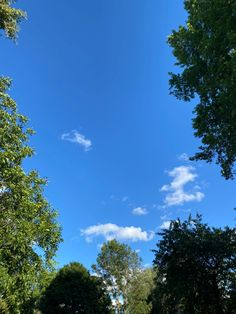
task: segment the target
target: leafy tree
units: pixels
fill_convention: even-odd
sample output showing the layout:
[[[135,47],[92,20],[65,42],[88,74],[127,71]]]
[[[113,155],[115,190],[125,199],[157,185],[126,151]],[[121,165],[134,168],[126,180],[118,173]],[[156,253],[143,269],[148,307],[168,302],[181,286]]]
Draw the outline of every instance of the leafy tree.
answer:
[[[180,220],[172,221],[169,230],[165,230],[159,234],[163,236],[156,247],[154,265],[158,270],[155,281],[155,288],[153,294],[153,313],[163,313],[167,314],[178,313],[196,313],[220,314],[225,313],[232,314],[236,312],[235,302],[236,292],[235,288],[236,282],[236,229],[231,229],[227,227],[225,229],[211,228],[207,225],[202,223],[200,215],[195,219],[190,218],[186,221],[182,222]]]
[[[42,273],[51,268],[52,260],[60,240],[60,229],[56,221],[56,213],[50,206],[43,195],[43,188],[47,181],[40,178],[36,171],[25,172],[23,165],[24,159],[33,155],[33,149],[28,146],[27,142],[33,131],[26,127],[27,121],[26,117],[18,113],[17,106],[15,102],[8,93],[11,83],[10,79],[1,77],[0,80],[0,275],[1,279],[0,286],[0,310],[7,313],[7,308],[11,314],[20,313],[29,313],[32,309],[32,298],[40,285]],[[16,39],[18,28],[18,24],[26,15],[24,12],[13,7],[15,1],[7,0],[0,0],[0,29],[11,39]]]
[[[175,74],[171,73],[170,85],[171,91],[177,98],[185,101],[189,101],[197,96],[199,102],[194,109],[193,127],[195,131],[195,136],[201,138],[203,144],[199,147],[200,151],[191,159],[198,160],[205,160],[211,163],[215,158],[217,163],[221,166],[222,174],[226,179],[233,178],[235,172],[233,168],[236,158],[236,47],[236,2],[233,0],[213,0],[209,1],[201,0],[185,0],[184,2],[188,15],[186,26],[180,26],[178,30],[173,32],[167,41],[173,49],[173,53],[177,60],[176,65],[180,67],[181,73]]]
[[[38,284],[42,272],[52,265],[52,260],[60,240],[60,229],[55,219],[57,215],[45,199],[43,195],[43,187],[46,183],[45,179],[41,179],[36,171],[25,172],[22,165],[25,158],[33,156],[33,149],[27,145],[28,137],[34,132],[26,127],[27,118],[17,112],[17,106],[13,99],[7,94],[7,90],[10,86],[10,80],[3,78],[0,81],[0,227],[0,272],[1,276],[0,293],[2,297],[8,305],[11,313],[18,313],[24,305],[31,297]]]
[[[112,298],[116,304],[116,310],[120,313],[126,313],[127,302],[128,290],[132,277],[140,268],[141,260],[136,252],[131,249],[128,245],[120,243],[116,240],[112,240],[102,245],[101,251],[98,255],[97,260],[97,264],[92,266],[93,270],[97,273],[98,276],[102,278]]]
[[[20,21],[26,17],[26,13],[23,11],[19,9],[14,8],[12,5],[13,5],[15,1],[11,0],[0,0],[0,29],[4,31],[7,37],[12,38],[10,39],[15,39],[18,31],[19,27],[18,25]]]
[[[127,312],[130,314],[150,314],[152,309],[151,300],[150,296],[152,291],[154,288],[154,278],[155,272],[150,268],[146,268],[148,269],[144,269],[137,273],[137,275],[132,278],[128,292],[128,299]]]
[[[91,276],[85,267],[79,263],[71,263],[71,264],[64,266],[58,273],[45,292],[40,303],[40,308],[43,314],[59,314],[66,313],[70,314],[74,313],[99,314],[107,314],[111,313],[110,307],[111,305],[110,299],[104,288],[103,284],[99,278]]]

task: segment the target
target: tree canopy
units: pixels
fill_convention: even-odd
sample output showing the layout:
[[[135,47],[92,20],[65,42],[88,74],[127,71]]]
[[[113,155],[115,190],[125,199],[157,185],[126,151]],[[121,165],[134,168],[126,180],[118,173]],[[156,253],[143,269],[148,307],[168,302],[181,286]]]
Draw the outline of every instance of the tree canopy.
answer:
[[[236,312],[236,305],[235,301],[236,297],[236,278],[235,274],[236,270],[236,228],[231,229],[227,227],[225,229],[215,228],[211,228],[207,225],[202,223],[200,215],[195,219],[190,218],[186,221],[182,222],[180,220],[172,221],[169,229],[159,233],[162,237],[157,246],[155,253],[154,267],[158,270],[155,280],[156,286],[153,295],[153,313],[160,313],[167,314],[179,312],[183,313],[199,313],[220,314],[225,313],[232,314]]]
[[[116,308],[119,314],[121,311],[126,312],[128,287],[129,287],[131,279],[140,268],[141,260],[136,252],[131,249],[128,245],[120,243],[114,239],[103,244],[101,251],[98,255],[97,260],[97,264],[92,266],[94,270],[98,276],[102,278],[107,288],[111,295],[112,299],[116,301]]]
[[[233,0],[213,0],[209,1],[201,0],[185,0],[184,2],[188,15],[186,26],[181,26],[169,36],[168,42],[173,49],[173,53],[177,60],[176,64],[181,69],[179,74],[170,73],[171,77],[170,82],[171,93],[175,95],[178,99],[182,99],[187,102],[196,97],[199,102],[194,109],[193,127],[195,131],[195,136],[200,138],[202,142],[199,152],[194,155],[192,159],[210,162],[214,160],[220,165],[222,174],[226,179],[233,178],[235,172],[233,167],[236,159],[236,44],[236,2]]]
[[[59,314],[66,313],[70,314],[74,313],[99,314],[107,314],[111,313],[111,302],[109,297],[105,290],[101,280],[97,277],[91,276],[87,270],[82,264],[73,262],[60,269],[56,276],[45,291],[40,304],[41,312],[47,314]]]

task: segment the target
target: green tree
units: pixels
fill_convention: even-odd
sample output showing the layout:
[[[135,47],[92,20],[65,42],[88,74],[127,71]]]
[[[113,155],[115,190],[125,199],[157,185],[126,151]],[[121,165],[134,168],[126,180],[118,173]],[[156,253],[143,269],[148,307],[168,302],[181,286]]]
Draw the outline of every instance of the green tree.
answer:
[[[19,30],[19,23],[22,19],[26,18],[26,14],[23,10],[17,9],[12,6],[16,1],[10,0],[0,0],[0,29],[4,31],[7,37],[14,39],[16,38],[18,30]]]
[[[207,225],[202,223],[200,215],[195,219],[190,218],[186,221],[182,222],[180,220],[172,221],[170,228],[160,233],[162,237],[156,247],[154,265],[158,271],[155,280],[155,288],[153,294],[153,313],[173,314],[178,312],[183,314],[196,313],[221,314],[226,313],[231,314],[236,313],[235,301],[236,293],[235,289],[236,279],[236,229],[231,229],[227,227],[225,229],[211,228]]]
[[[233,0],[185,0],[184,2],[188,15],[186,26],[180,26],[177,31],[173,31],[168,40],[169,44],[173,49],[173,53],[177,60],[176,64],[181,69],[181,73],[175,74],[171,73],[170,85],[171,91],[177,98],[185,101],[189,101],[197,96],[199,102],[194,109],[193,127],[195,131],[195,136],[201,138],[202,144],[199,148],[201,150],[191,159],[198,160],[204,160],[208,162],[215,160],[220,165],[222,174],[226,179],[233,178],[235,172],[233,167],[236,159],[236,49],[236,2]]]
[[[127,312],[130,314],[150,314],[152,309],[151,298],[150,298],[152,291],[154,288],[154,280],[155,272],[150,268],[146,268],[148,269],[144,269],[137,273],[137,275],[132,278],[128,292],[128,295],[127,300],[128,298]]]
[[[27,143],[29,136],[34,132],[30,129],[26,128],[27,118],[17,112],[17,106],[13,99],[7,94],[7,90],[10,86],[10,80],[3,78],[0,81],[0,227],[0,272],[1,276],[0,291],[1,297],[5,300],[9,307],[11,313],[19,313],[32,296],[35,288],[36,290],[42,272],[51,267],[53,258],[60,240],[60,229],[56,221],[56,213],[45,199],[43,195],[43,187],[46,183],[45,179],[40,178],[36,171],[31,171],[27,174],[22,166],[24,159],[33,155],[33,150]]]
[[[131,249],[128,245],[120,243],[114,239],[103,244],[101,251],[98,255],[97,260],[97,264],[92,266],[97,275],[102,278],[112,298],[116,304],[115,306],[118,313],[126,313],[128,291],[131,279],[140,268],[141,264],[141,260],[136,252]]]
[[[32,299],[39,288],[41,284],[42,274],[52,266],[52,260],[60,240],[60,229],[56,221],[56,213],[50,206],[43,195],[43,188],[47,181],[40,178],[36,171],[25,172],[23,165],[25,158],[33,156],[33,149],[28,146],[27,142],[33,131],[27,128],[27,118],[17,112],[17,106],[15,102],[8,93],[11,83],[10,79],[2,77],[0,80],[0,275],[1,279],[0,284],[0,308],[2,312],[9,310],[9,313],[29,313],[32,309]],[[18,23],[27,16],[23,11],[12,7],[15,1],[7,0],[0,0],[0,30],[5,33],[8,38],[15,39],[17,35],[18,27]]]
[[[86,268],[79,263],[72,263],[61,268],[56,276],[45,291],[41,300],[40,307],[43,314],[59,314],[66,313],[70,314],[74,313],[99,314],[111,314],[111,304],[110,299],[100,279],[90,275]]]

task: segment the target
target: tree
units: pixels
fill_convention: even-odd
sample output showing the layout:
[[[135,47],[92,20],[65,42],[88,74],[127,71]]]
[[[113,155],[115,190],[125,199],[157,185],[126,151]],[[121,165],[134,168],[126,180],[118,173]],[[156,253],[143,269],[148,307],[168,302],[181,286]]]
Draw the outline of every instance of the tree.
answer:
[[[24,159],[33,155],[33,149],[28,146],[27,142],[33,131],[26,127],[27,121],[26,117],[18,113],[17,106],[15,102],[8,93],[11,83],[10,79],[2,77],[0,80],[0,275],[1,279],[0,286],[0,310],[14,314],[17,313],[29,313],[32,309],[32,299],[41,282],[42,273],[51,268],[52,264],[52,260],[61,239],[60,234],[60,228],[56,221],[56,213],[43,196],[43,188],[47,181],[39,177],[37,171],[31,171],[27,174],[23,167]],[[8,0],[0,0],[0,28],[10,39],[15,39],[18,31],[18,23],[26,16],[24,12],[13,7],[14,1]]]
[[[220,165],[222,174],[226,179],[233,178],[235,172],[233,167],[236,159],[236,48],[236,22],[235,18],[236,10],[236,4],[234,0],[214,0],[210,1],[200,0],[185,0],[184,2],[188,15],[186,26],[180,26],[178,30],[172,33],[168,40],[169,44],[173,49],[173,53],[177,60],[176,64],[183,72],[176,74],[170,73],[171,77],[170,82],[171,93],[179,99],[189,101],[196,97],[199,101],[194,110],[193,127],[195,131],[195,136],[201,138],[202,144],[199,148],[200,152],[196,153],[191,159],[196,160],[203,160],[210,162],[216,159],[216,163]]]
[[[10,39],[15,39],[19,28],[18,24],[22,19],[26,18],[26,13],[23,11],[19,9],[14,8],[12,5],[15,1],[11,0],[0,0],[0,29],[4,31],[7,37],[12,38]]]
[[[112,298],[115,302],[118,313],[126,313],[128,290],[132,277],[140,268],[141,260],[136,252],[131,249],[128,245],[120,243],[116,240],[112,240],[102,245],[101,251],[98,255],[97,260],[97,264],[92,266],[97,275],[102,278]],[[123,306],[120,304],[123,303]]]
[[[56,276],[46,290],[41,300],[40,307],[43,314],[59,314],[66,313],[70,314],[74,313],[99,314],[110,314],[111,312],[110,308],[111,304],[110,299],[104,288],[103,284],[99,278],[91,276],[85,267],[79,263],[71,263],[59,270]]]
[[[0,273],[2,279],[0,285],[0,293],[2,297],[8,305],[11,313],[18,313],[25,303],[29,301],[38,283],[42,272],[52,265],[52,260],[61,239],[60,234],[60,228],[55,220],[57,214],[50,206],[43,196],[43,187],[46,183],[45,179],[41,179],[36,171],[25,172],[22,165],[25,158],[33,156],[33,150],[27,145],[28,137],[34,132],[26,127],[27,118],[17,112],[16,102],[7,94],[7,90],[10,86],[10,80],[3,78],[0,81],[0,227]]]
[[[130,314],[150,314],[151,312],[152,305],[150,296],[154,287],[154,278],[155,272],[150,268],[146,268],[148,269],[144,269],[137,273],[137,275],[132,278],[128,292],[128,295],[127,300],[128,298],[127,312]]]
[[[182,222],[179,220],[171,222],[170,228],[160,233],[162,237],[157,246],[155,253],[154,267],[158,270],[155,280],[155,288],[153,294],[153,313],[163,313],[167,314],[178,313],[196,313],[220,314],[225,313],[232,314],[236,312],[235,302],[236,292],[235,288],[236,280],[236,228],[231,229],[227,227],[225,229],[211,228],[207,225],[202,223],[200,216],[193,220],[190,215],[189,220]]]

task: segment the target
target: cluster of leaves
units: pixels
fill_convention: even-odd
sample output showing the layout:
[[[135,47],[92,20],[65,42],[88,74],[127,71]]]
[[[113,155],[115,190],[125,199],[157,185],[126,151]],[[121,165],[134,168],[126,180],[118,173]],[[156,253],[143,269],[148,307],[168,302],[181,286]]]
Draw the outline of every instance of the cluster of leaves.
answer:
[[[11,0],[0,0],[0,29],[4,31],[7,37],[12,38],[10,39],[15,39],[18,31],[19,29],[19,23],[22,19],[26,18],[26,13],[23,11],[19,9],[14,8],[12,5],[13,5],[15,1]]]
[[[151,268],[146,268],[148,269],[143,269],[141,270],[132,278],[128,292],[127,305],[127,313],[134,314],[150,314],[152,309],[151,297],[150,296],[154,288],[154,281],[155,273],[153,269]]]
[[[193,120],[193,127],[195,131],[195,136],[201,138],[202,142],[201,150],[191,159],[200,160],[205,160],[209,162],[216,158],[216,162],[221,166],[222,174],[226,179],[233,178],[234,174],[234,165],[236,158],[236,47],[236,2],[233,0],[213,0],[209,1],[201,0],[186,0],[184,1],[188,16],[186,26],[182,26],[169,37],[168,42],[173,49],[173,53],[177,60],[176,65],[182,69],[182,73],[176,74],[171,73],[170,83],[171,91],[177,98],[185,101],[189,101],[197,96],[199,101],[194,110],[195,116]]]
[[[158,270],[155,281],[156,286],[153,295],[153,313],[163,313],[167,314],[180,312],[181,313],[207,313],[211,314],[234,313],[236,312],[236,239],[236,229],[227,228],[223,229],[211,228],[207,225],[201,222],[201,216],[197,216],[196,220],[190,217],[187,221],[181,222],[180,220],[172,221],[169,230],[165,230],[159,234],[163,237],[158,244],[155,253],[154,267]]]

